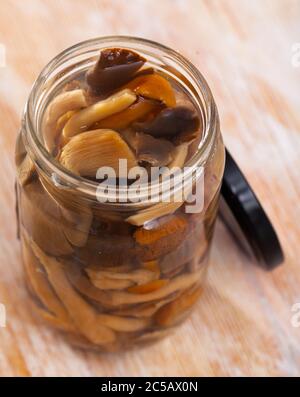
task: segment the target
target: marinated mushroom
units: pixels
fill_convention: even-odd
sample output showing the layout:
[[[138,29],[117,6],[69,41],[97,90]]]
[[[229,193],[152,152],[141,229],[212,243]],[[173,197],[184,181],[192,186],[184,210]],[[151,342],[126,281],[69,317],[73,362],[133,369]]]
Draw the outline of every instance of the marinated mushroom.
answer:
[[[70,111],[77,110],[81,109],[87,106],[86,98],[82,89],[77,89],[70,91],[64,92],[55,97],[52,101],[48,106],[44,117],[44,121],[43,136],[46,148],[51,152],[54,149],[56,140],[60,131],[58,130],[56,125],[61,116],[62,116]]]
[[[172,143],[164,139],[157,139],[147,134],[141,133],[137,133],[135,142],[136,148],[136,153],[138,161],[144,161],[154,166],[164,166],[169,164],[172,160],[172,156],[174,149]]]
[[[132,306],[129,308],[122,309],[114,311],[114,314],[123,316],[142,317],[148,317],[148,318],[152,316],[157,312],[159,308],[163,306],[171,300],[174,299],[174,296],[155,302],[145,303],[143,303]]]
[[[67,255],[75,251],[66,237],[63,230],[62,219],[59,207],[55,200],[48,194],[47,194],[39,180],[37,178],[35,181],[25,186],[20,196],[20,217],[21,223],[29,234],[34,240],[46,253],[57,256]]]
[[[91,264],[84,269],[93,271],[91,272],[92,276],[101,278],[102,277],[106,277],[111,275],[111,273],[121,273],[123,274],[119,277],[122,279],[126,279],[126,277],[127,273],[131,271],[133,267],[132,264],[130,264],[126,263],[118,266],[106,266],[104,267]]]
[[[184,239],[188,230],[188,223],[184,217],[177,215],[169,215],[148,223],[144,226],[137,229],[134,233],[134,237],[138,245],[137,248],[139,255],[142,260],[152,260],[173,251]]]
[[[77,70],[73,81],[60,81],[54,92],[56,96],[46,107],[42,128],[45,144],[52,157],[69,171],[64,174],[61,166],[51,177],[40,171],[39,163],[32,161],[24,146],[20,145],[17,155],[19,182],[21,236],[24,241],[24,260],[29,290],[37,312],[46,321],[66,333],[76,345],[106,351],[114,351],[132,346],[137,342],[146,343],[163,335],[183,318],[197,300],[200,281],[206,270],[207,237],[203,229],[197,228],[194,215],[184,214],[185,198],[152,203],[122,206],[116,195],[115,205],[108,205],[96,202],[90,194],[99,174],[98,168],[112,167],[116,175],[116,188],[121,189],[124,183],[131,186],[134,178],[124,176],[119,160],[126,159],[128,170],[138,166],[152,187],[149,176],[155,176],[155,188],[168,177],[173,167],[183,168],[196,151],[201,138],[201,128],[197,110],[177,77],[173,80],[167,68],[156,66],[133,51],[120,48],[102,49],[99,59],[87,73]],[[211,231],[211,222],[205,218],[207,228]],[[151,167],[157,167],[154,174]]]
[[[90,279],[88,278],[76,264],[68,262],[68,266],[65,267],[65,272],[67,277],[70,282],[81,295],[92,300],[93,301],[98,303],[104,308],[109,308],[113,307],[111,304],[109,296],[106,292],[94,286]]]
[[[125,291],[103,291],[95,287],[76,265],[69,264],[65,269],[67,276],[70,281],[81,294],[99,303],[103,308],[121,308],[127,305],[149,302],[167,298],[173,294],[190,287],[200,280],[203,270],[204,269],[199,269],[199,271],[192,273],[179,275],[171,280],[164,287],[148,293],[142,294],[136,294]]]
[[[137,165],[136,159],[130,148],[117,132],[110,130],[104,130],[100,129],[98,130],[88,131],[73,137],[63,148],[59,156],[59,160],[62,165],[74,173],[82,176],[95,178],[97,171],[100,167],[111,167],[115,170],[117,177],[119,174],[119,159],[126,159],[128,170]]]
[[[176,299],[168,303],[157,311],[154,317],[154,321],[159,325],[165,327],[174,326],[177,322],[181,320],[181,316],[186,315],[188,310],[192,308],[198,299],[202,292],[202,287],[196,287],[198,288],[192,290],[192,291],[188,290],[184,292]]]
[[[98,94],[104,95],[120,87],[127,82],[131,80],[136,72],[142,67],[145,62],[143,57],[131,50],[120,48],[113,48],[109,49],[101,50],[99,58],[93,67],[86,73],[86,80],[91,89]]]
[[[64,221],[63,227],[63,231],[66,237],[71,244],[77,247],[83,247],[86,243],[89,236],[89,230],[90,230],[93,218],[93,214],[90,208],[82,207],[75,210],[67,209],[66,207],[60,206],[60,210]]]
[[[91,283],[96,287],[102,290],[120,290],[125,289],[133,285],[134,284],[132,281],[124,279],[124,280],[113,279],[105,277],[103,277],[99,279],[91,277],[90,276]]]
[[[181,106],[164,109],[152,120],[141,123],[135,123],[134,128],[138,131],[143,132],[157,138],[165,138],[173,141],[179,144],[183,142],[190,141],[196,138],[199,134],[200,121],[199,118],[194,111],[187,107]]]
[[[107,268],[116,267],[127,265],[134,266],[136,261],[135,257],[134,244],[135,246],[134,240],[131,235],[122,235],[115,232],[110,233],[105,231],[96,235],[90,234],[86,245],[80,248],[77,248],[76,253],[78,260],[85,265],[89,267],[93,267],[104,270]],[[118,244],[115,244],[117,240]],[[126,251],[126,257],[124,254]]]
[[[152,271],[144,269],[138,269],[124,273],[115,271],[114,272],[105,270],[95,270],[87,267],[85,270],[91,279],[100,281],[104,278],[108,278],[112,280],[123,281],[129,281],[132,283],[139,285],[148,283],[158,278],[158,273]]]
[[[144,329],[148,326],[150,322],[146,318],[144,319],[139,319],[135,318],[104,314],[98,314],[98,317],[102,324],[116,331],[121,332],[133,332],[140,331]]]
[[[105,343],[114,339],[115,335],[108,330],[113,330],[123,332],[132,332],[140,330],[146,327],[150,323],[146,320],[129,318],[101,313],[97,313],[93,308],[76,293],[68,281],[65,273],[63,264],[54,258],[50,257],[43,253],[35,243],[31,240],[31,244],[34,252],[45,268],[52,286],[64,304],[77,327],[82,330],[84,335],[93,339],[103,336],[104,340],[100,344]],[[81,324],[79,325],[80,319],[86,320],[86,324]],[[94,331],[88,329],[89,325],[91,328],[95,327]],[[99,335],[94,333],[98,331]]]
[[[168,165],[170,170],[177,167],[181,168],[184,166],[186,159],[188,155],[188,150],[189,146],[187,143],[183,143],[178,146],[176,146],[173,152],[173,157],[172,161]]]
[[[68,111],[68,112],[62,115],[58,120],[56,124],[56,130],[55,134],[56,138],[56,145],[55,150],[54,148],[52,152],[54,157],[60,149],[71,139],[66,137],[62,134],[63,129],[67,122],[76,112],[77,111]]]
[[[199,279],[201,274],[201,270],[198,272],[193,273],[180,275],[171,280],[164,286],[154,291],[146,293],[140,294],[118,291],[107,292],[110,302],[111,306],[118,306],[128,304],[132,304],[148,302],[166,298],[173,293],[190,287],[196,283]]]
[[[57,317],[57,322],[69,323],[71,322],[70,317],[55,293],[48,281],[45,272],[40,263],[33,253],[28,241],[27,233],[23,229],[23,241],[22,239],[24,245],[23,254],[25,269],[28,277],[30,281],[31,286],[34,292],[43,304],[53,315]]]
[[[136,294],[144,294],[152,292],[157,290],[165,286],[169,281],[170,280],[164,279],[159,279],[140,285],[132,286],[128,288],[127,289],[128,292]]]
[[[154,115],[158,113],[162,109],[162,105],[156,101],[139,98],[136,102],[121,112],[115,114],[102,120],[97,122],[93,125],[93,129],[105,128],[117,130],[122,130],[130,126],[134,122],[143,120],[147,116]]]
[[[66,276],[61,263],[57,259],[48,256],[31,240],[31,245],[34,252],[45,268],[52,286],[68,311],[76,327],[87,339],[96,344],[102,345],[114,341],[116,337],[114,331],[102,324],[97,317],[97,313],[94,308],[90,305],[76,293],[70,284]]]
[[[136,96],[130,89],[125,89],[103,100],[99,101],[76,113],[68,120],[63,129],[63,137],[68,138],[88,130],[90,126],[91,126],[97,122],[114,114],[122,111],[131,105],[136,101]]]
[[[28,153],[25,157],[17,169],[17,173],[19,182],[21,186],[25,186],[31,180],[34,175],[35,171],[35,166]]]
[[[184,143],[177,146],[175,146],[172,152],[172,160],[160,175],[160,177],[161,181],[168,180],[168,178],[171,178],[171,175],[174,175],[184,167],[186,159],[187,159],[189,150],[189,145],[188,143]]]
[[[130,89],[138,95],[148,98],[157,100],[163,102],[166,106],[170,107],[174,107],[176,104],[176,97],[173,89],[169,81],[164,77],[157,73],[143,75],[137,77],[128,83],[125,87]]]
[[[190,229],[185,238],[172,252],[170,252],[160,259],[160,266],[162,274],[166,277],[171,277],[184,269],[185,265],[195,257],[197,258],[202,257],[207,250],[207,242],[205,238],[203,238],[204,234],[204,226],[200,223],[194,227],[190,227]]]

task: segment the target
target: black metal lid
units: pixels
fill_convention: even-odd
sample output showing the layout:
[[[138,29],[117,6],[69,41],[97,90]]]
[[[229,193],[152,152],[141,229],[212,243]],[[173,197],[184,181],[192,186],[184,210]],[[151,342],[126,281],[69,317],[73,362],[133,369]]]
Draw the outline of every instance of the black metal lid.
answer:
[[[260,264],[265,268],[269,270],[280,264],[285,259],[276,233],[270,221],[263,208],[240,169],[226,149],[226,159],[224,175],[221,190],[222,198],[220,207],[221,216],[231,231],[237,238],[238,242],[249,252],[249,247],[252,252]]]

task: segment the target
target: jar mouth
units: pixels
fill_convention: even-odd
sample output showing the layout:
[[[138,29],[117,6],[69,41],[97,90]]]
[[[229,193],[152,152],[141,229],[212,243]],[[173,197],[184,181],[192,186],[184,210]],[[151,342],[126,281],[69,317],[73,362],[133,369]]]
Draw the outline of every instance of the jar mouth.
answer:
[[[25,106],[22,122],[22,130],[24,142],[27,151],[41,173],[52,181],[55,186],[62,189],[74,189],[82,194],[87,198],[94,201],[97,193],[98,183],[74,174],[63,166],[49,153],[40,139],[40,122],[45,102],[48,96],[47,91],[58,76],[69,73],[73,70],[71,62],[77,56],[77,65],[83,64],[88,58],[91,64],[95,61],[101,49],[112,47],[122,47],[131,49],[145,54],[163,62],[162,69],[167,66],[177,71],[179,68],[191,90],[198,108],[202,112],[203,134],[197,150],[185,166],[192,170],[204,165],[212,149],[219,121],[216,106],[210,89],[205,79],[198,69],[186,58],[178,52],[157,42],[142,38],[129,36],[105,36],[80,42],[62,51],[45,66],[33,85],[27,102]],[[128,203],[122,203],[123,208]],[[146,204],[141,201],[140,205]]]

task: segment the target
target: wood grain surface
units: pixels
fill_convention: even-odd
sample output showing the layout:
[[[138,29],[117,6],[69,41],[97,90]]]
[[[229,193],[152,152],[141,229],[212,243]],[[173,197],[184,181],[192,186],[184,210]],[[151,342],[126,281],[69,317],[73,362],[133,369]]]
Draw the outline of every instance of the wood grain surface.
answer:
[[[0,302],[7,307],[7,326],[0,329],[0,376],[117,376],[282,375],[300,375],[300,328],[291,326],[292,305],[300,300],[300,68],[292,65],[292,45],[300,42],[300,0],[294,0],[98,0],[0,0],[0,43],[6,50],[6,64],[0,67],[0,222],[1,226],[0,255]],[[13,150],[23,107],[32,83],[43,66],[61,50],[79,41],[98,36],[113,34],[128,34],[154,39],[180,51],[199,67],[210,84],[219,109],[224,140],[246,174],[276,227],[286,255],[285,265],[270,273],[264,272],[245,256],[221,222],[217,223],[212,252],[208,283],[203,298],[190,318],[173,336],[149,348],[118,355],[100,355],[74,350],[55,332],[41,324],[32,316],[24,286],[19,244],[16,239],[14,201],[14,173]]]

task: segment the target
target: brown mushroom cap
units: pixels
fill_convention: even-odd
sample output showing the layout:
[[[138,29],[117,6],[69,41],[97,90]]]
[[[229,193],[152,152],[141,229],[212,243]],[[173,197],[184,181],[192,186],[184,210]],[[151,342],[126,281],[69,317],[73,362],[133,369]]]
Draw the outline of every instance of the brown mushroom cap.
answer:
[[[200,125],[200,120],[193,110],[188,107],[183,106],[179,106],[174,108],[167,108],[163,110],[152,120],[146,122],[134,124],[134,128],[138,131],[143,132],[157,138],[164,138],[172,140],[176,140],[176,142],[180,143],[184,141],[188,141],[194,139],[197,135]],[[179,139],[184,133],[184,139]]]
[[[98,94],[106,94],[120,87],[130,81],[135,73],[142,67],[146,60],[138,54],[128,49],[116,48],[112,48],[101,51],[98,61],[87,73],[86,80],[91,89]]]

